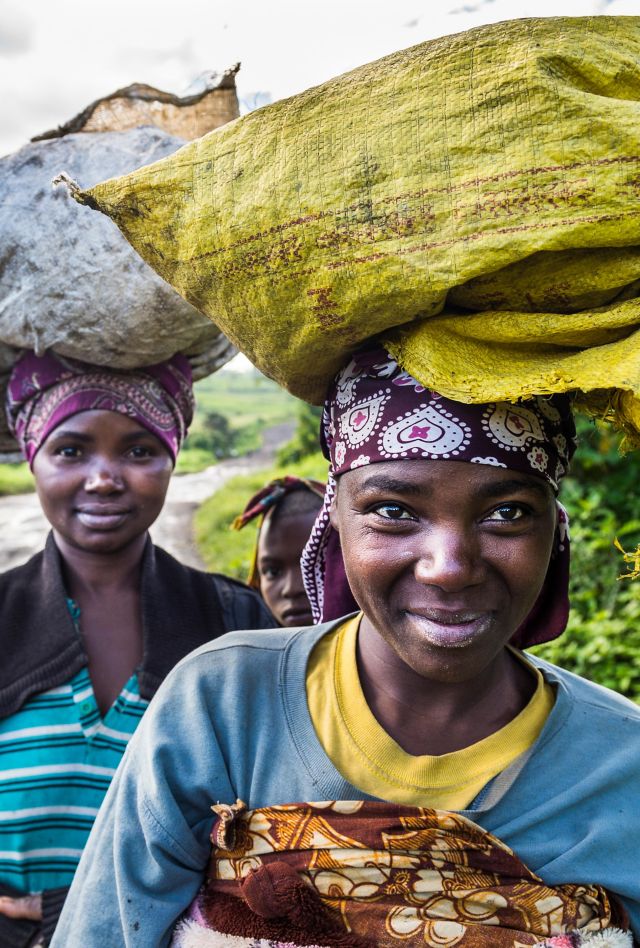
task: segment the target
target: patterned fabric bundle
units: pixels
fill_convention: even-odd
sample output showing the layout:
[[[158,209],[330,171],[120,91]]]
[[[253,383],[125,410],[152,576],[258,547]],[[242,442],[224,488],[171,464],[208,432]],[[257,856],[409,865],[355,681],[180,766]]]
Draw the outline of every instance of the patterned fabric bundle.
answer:
[[[190,364],[184,356],[175,355],[168,361],[138,369],[117,371],[88,364],[49,353],[41,357],[27,351],[15,364],[8,384],[6,409],[10,429],[18,441],[29,465],[49,434],[66,419],[83,411],[96,410],[110,410],[130,417],[153,433],[168,450],[174,461],[193,417],[194,402]]]
[[[570,884],[549,887],[523,864],[508,846],[463,816],[442,811],[383,803],[345,801],[274,806],[242,812],[241,805],[225,808],[212,834],[214,846],[206,882],[175,933],[173,945],[182,948],[194,946],[341,946],[345,948],[392,948],[396,945],[447,948],[523,948],[527,946],[632,945],[632,940],[621,930],[628,927],[624,912],[601,886]]]
[[[545,479],[556,493],[575,449],[575,427],[567,395],[541,397],[520,403],[495,402],[476,406],[453,401],[427,389],[400,367],[384,348],[371,346],[358,352],[336,379],[327,396],[322,420],[322,445],[330,466],[324,506],[318,517],[302,559],[303,578],[316,621],[325,621],[347,614],[357,608],[346,580],[338,535],[330,525],[329,513],[336,491],[336,478],[354,468],[387,461],[437,460],[460,461],[506,468]],[[568,617],[569,548],[568,517],[563,507],[557,502],[557,524],[554,551],[545,583],[534,608],[511,641],[518,648],[549,641],[564,632]]]
[[[277,507],[281,500],[288,494],[297,490],[306,489],[317,495],[320,499],[324,499],[326,485],[317,480],[287,475],[273,480],[268,483],[249,500],[242,514],[235,518],[232,524],[232,529],[240,530],[257,517],[260,517],[260,527],[268,512]],[[259,531],[254,548],[247,582],[251,587],[258,588],[260,584],[257,566],[257,560],[259,537]]]
[[[202,928],[196,923],[185,921],[172,943],[175,948],[302,948],[299,944],[289,941],[248,938],[227,935]],[[576,932],[566,936],[558,936],[539,943],[539,948],[632,948],[631,935],[618,929],[608,929],[604,932],[596,934],[583,934]],[[305,948],[330,948],[314,944]]]

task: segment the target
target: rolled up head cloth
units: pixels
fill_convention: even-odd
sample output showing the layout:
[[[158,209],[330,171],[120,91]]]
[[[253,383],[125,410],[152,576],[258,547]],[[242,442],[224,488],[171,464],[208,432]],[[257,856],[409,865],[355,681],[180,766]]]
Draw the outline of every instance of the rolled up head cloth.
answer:
[[[575,449],[575,427],[568,395],[543,396],[517,403],[495,401],[479,405],[456,402],[428,389],[402,369],[386,350],[377,345],[358,352],[338,376],[328,394],[323,414],[322,433],[323,451],[330,461],[326,499],[302,558],[305,586],[316,621],[339,617],[357,608],[346,579],[338,535],[330,525],[329,513],[335,494],[337,477],[354,468],[387,461],[438,460],[462,461],[514,470],[544,479],[556,493]],[[567,511],[557,502],[557,521],[554,548],[545,583],[535,606],[511,642],[521,648],[550,640],[564,632],[568,618],[569,540]]]
[[[245,506],[244,511],[232,522],[232,529],[240,530],[255,519],[260,517],[260,528],[267,513],[278,507],[283,498],[295,491],[306,490],[324,500],[325,484],[313,479],[287,475],[286,476],[272,480],[252,496]],[[258,551],[260,536],[259,530],[251,558],[247,583],[254,588],[260,588],[260,579],[258,569]]]
[[[176,355],[165,362],[133,370],[113,370],[62,357],[50,352],[41,357],[27,351],[14,365],[7,389],[6,409],[9,426],[30,466],[37,452],[51,432],[67,419],[84,411],[109,410],[130,417],[155,435],[165,447],[174,461],[193,417],[194,403],[190,364],[184,356]]]

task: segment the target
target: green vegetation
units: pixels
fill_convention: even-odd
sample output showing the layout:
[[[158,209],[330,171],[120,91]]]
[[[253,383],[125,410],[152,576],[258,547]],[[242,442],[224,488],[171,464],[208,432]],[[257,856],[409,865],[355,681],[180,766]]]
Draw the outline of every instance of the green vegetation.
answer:
[[[318,451],[318,445],[322,408],[299,402],[297,414],[298,422],[294,436],[288,443],[281,448],[278,454],[278,463],[282,466],[293,464],[298,462],[303,458],[313,455]]]
[[[620,692],[640,703],[640,580],[618,579],[628,570],[622,556],[613,546],[616,536],[624,548],[634,550],[640,541],[638,486],[640,482],[640,457],[636,454],[621,456],[618,451],[618,438],[606,427],[581,420],[579,424],[580,446],[573,463],[572,475],[562,486],[562,500],[570,514],[572,571],[571,590],[571,613],[568,629],[562,637],[554,642],[531,649],[534,653],[576,673]]]
[[[299,402],[272,381],[256,371],[238,372],[223,370],[195,384],[197,408],[193,424],[179,457],[176,469],[178,473],[190,473],[198,471],[224,458],[240,456],[261,448],[263,430],[291,419]]]
[[[26,493],[34,490],[34,484],[33,477],[26,463],[18,463],[16,464],[0,464],[0,496],[4,495]]]
[[[250,497],[273,478],[289,474],[326,480],[327,462],[318,452],[293,465],[277,466],[267,470],[234,478],[199,508],[195,520],[195,533],[199,551],[208,569],[246,580],[256,539],[257,521],[247,525],[241,532],[231,531],[231,524],[237,515],[241,513]]]

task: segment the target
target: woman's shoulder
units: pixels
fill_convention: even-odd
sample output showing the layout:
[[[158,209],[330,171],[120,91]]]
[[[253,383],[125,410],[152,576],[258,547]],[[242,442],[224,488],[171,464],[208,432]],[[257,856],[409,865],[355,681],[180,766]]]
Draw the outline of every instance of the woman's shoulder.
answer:
[[[299,629],[280,628],[265,630],[244,630],[229,632],[197,648],[180,661],[166,677],[145,715],[149,727],[164,719],[171,720],[171,729],[177,722],[189,721],[189,726],[200,730],[212,716],[223,730],[236,728],[239,712],[245,720],[253,720],[255,729],[276,713],[280,718],[284,707],[301,688],[304,693],[304,675],[308,655],[321,632],[317,626]]]
[[[612,723],[618,721],[628,727],[640,729],[640,706],[614,690],[605,687],[535,656],[527,654],[527,658],[540,669],[546,680],[562,689],[571,702],[576,713],[607,719]]]
[[[228,632],[193,651],[179,664],[181,668],[191,667],[193,674],[214,664],[252,661],[269,663],[281,660],[282,656],[291,651],[307,656],[315,643],[334,623],[321,626],[315,626],[292,628],[280,627],[259,630],[253,629],[242,629]]]
[[[223,575],[198,569],[181,562],[160,547],[150,545],[145,560],[145,578],[147,582],[158,583],[171,589],[173,596],[182,600],[191,609],[197,611],[198,604],[201,612],[208,616],[221,609],[222,628],[229,631],[241,628],[254,629],[272,628],[276,623],[257,592],[239,581]]]
[[[0,597],[11,592],[21,592],[21,591],[33,593],[33,588],[29,589],[29,583],[32,578],[38,576],[42,569],[45,551],[41,550],[26,561],[7,570],[0,573]]]

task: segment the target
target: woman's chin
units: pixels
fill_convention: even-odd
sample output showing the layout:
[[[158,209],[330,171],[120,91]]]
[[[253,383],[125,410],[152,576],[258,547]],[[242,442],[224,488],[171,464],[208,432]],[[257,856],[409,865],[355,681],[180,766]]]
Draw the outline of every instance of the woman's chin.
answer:
[[[282,627],[291,627],[308,626],[313,624],[313,618],[311,612],[308,610],[288,610],[281,614],[278,620]]]
[[[128,547],[142,536],[139,530],[134,533],[117,528],[109,529],[92,529],[87,527],[83,529],[64,532],[55,530],[58,539],[62,539],[65,545],[87,554],[110,555],[118,552]]]

